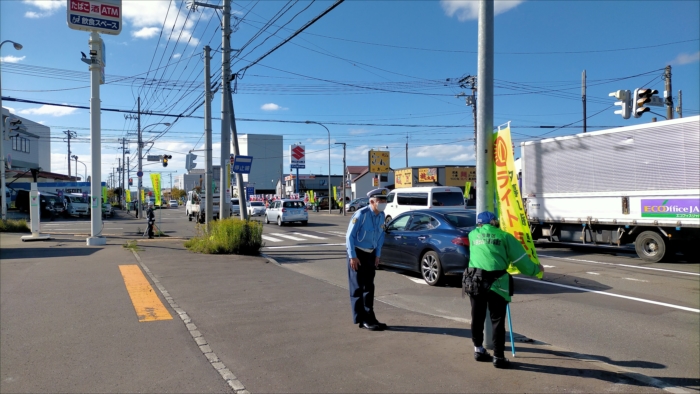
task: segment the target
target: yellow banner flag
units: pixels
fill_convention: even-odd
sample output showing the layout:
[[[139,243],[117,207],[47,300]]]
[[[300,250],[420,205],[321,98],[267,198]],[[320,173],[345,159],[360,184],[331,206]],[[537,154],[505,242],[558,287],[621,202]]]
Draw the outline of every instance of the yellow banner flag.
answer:
[[[125,198],[127,203],[130,203],[131,201],[131,193],[129,189],[126,189],[125,194]]]
[[[152,173],[150,174],[155,200],[155,205],[157,206],[161,206],[162,202],[161,201],[161,174],[159,173]]]
[[[144,203],[145,201],[145,190],[143,189],[141,189],[141,203]]]
[[[337,201],[337,190],[336,186],[333,186],[333,199]]]
[[[497,208],[501,229],[511,234],[520,241],[531,260],[540,265],[525,212],[515,169],[509,123],[507,127],[494,133],[494,173],[497,197]],[[511,265],[507,271],[512,274],[519,274],[518,269]],[[542,278],[541,271],[537,277]]]

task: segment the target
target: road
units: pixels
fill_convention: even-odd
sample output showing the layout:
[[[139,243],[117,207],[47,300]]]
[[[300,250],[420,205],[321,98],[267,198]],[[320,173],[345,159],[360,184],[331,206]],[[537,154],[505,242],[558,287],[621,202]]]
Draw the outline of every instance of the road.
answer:
[[[657,379],[671,387],[700,389],[700,320],[700,265],[696,262],[660,263],[644,263],[629,251],[599,248],[582,248],[540,247],[539,252],[542,264],[548,269],[542,281],[516,277],[516,294],[511,305],[514,331],[519,336],[550,345],[561,354],[599,360],[617,367]],[[264,254],[290,270],[347,289],[344,234],[351,216],[311,212],[308,226],[265,224],[264,229]],[[429,287],[417,273],[385,269],[378,272],[376,278],[377,300],[405,310],[443,318],[466,324],[469,320],[469,303],[461,297],[458,276],[437,287]],[[198,232],[197,223],[189,222],[182,208],[157,211],[156,216],[162,230],[170,237],[189,238]],[[119,212],[116,217],[105,220],[103,233],[109,237],[124,239],[140,239],[145,227],[145,222]],[[82,237],[89,232],[89,222],[84,219],[69,219],[42,223],[42,232]]]

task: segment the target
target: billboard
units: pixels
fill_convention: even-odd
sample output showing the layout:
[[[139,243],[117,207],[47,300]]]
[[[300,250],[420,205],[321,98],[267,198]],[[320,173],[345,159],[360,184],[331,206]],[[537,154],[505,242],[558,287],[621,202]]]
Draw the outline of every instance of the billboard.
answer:
[[[468,181],[474,184],[476,180],[476,167],[445,167],[445,174],[446,178],[444,182],[443,182],[445,186],[456,186],[463,187]]]
[[[305,147],[302,145],[291,145],[289,155],[290,153],[290,168],[293,169],[297,168],[298,169],[305,169]]]
[[[390,151],[377,151],[371,150],[368,152],[369,172],[372,173],[379,173],[381,174],[390,172]]]
[[[404,188],[413,186],[413,170],[410,168],[407,169],[397,170],[394,172],[395,178],[395,188]]]
[[[121,32],[122,26],[122,0],[68,0],[67,9],[67,21],[69,28],[76,30],[91,31],[113,35],[117,35]]]
[[[438,181],[438,173],[437,168],[433,167],[434,168],[419,168],[419,172],[418,179],[419,182],[432,182],[437,183]]]

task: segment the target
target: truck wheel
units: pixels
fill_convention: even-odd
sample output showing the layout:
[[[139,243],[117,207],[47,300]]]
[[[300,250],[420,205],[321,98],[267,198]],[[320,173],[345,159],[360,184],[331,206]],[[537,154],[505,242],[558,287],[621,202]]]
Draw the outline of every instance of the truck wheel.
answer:
[[[658,262],[662,260],[667,253],[667,244],[661,235],[653,231],[644,231],[638,235],[635,241],[635,248],[636,252],[641,259],[648,262]]]
[[[192,220],[192,216],[191,213],[187,212],[186,213],[186,214],[188,218],[188,219],[191,223]]]

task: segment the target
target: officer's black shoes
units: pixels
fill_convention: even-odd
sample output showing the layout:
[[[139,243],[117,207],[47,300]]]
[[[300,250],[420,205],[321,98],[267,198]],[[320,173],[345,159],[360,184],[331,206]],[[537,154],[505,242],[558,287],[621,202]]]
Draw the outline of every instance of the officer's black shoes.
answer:
[[[360,328],[365,329],[372,331],[380,331],[382,330],[379,326],[375,324],[368,323],[362,322],[364,323],[360,323],[359,326]]]
[[[509,360],[503,357],[494,357],[493,360],[493,364],[495,368],[503,369],[507,369],[511,367],[511,364]]]
[[[384,330],[388,329],[388,328],[387,324],[376,321],[375,324],[376,325],[382,330]]]
[[[492,360],[491,356],[488,352],[484,350],[483,352],[475,352],[474,355],[475,360],[481,362],[487,362]]]

